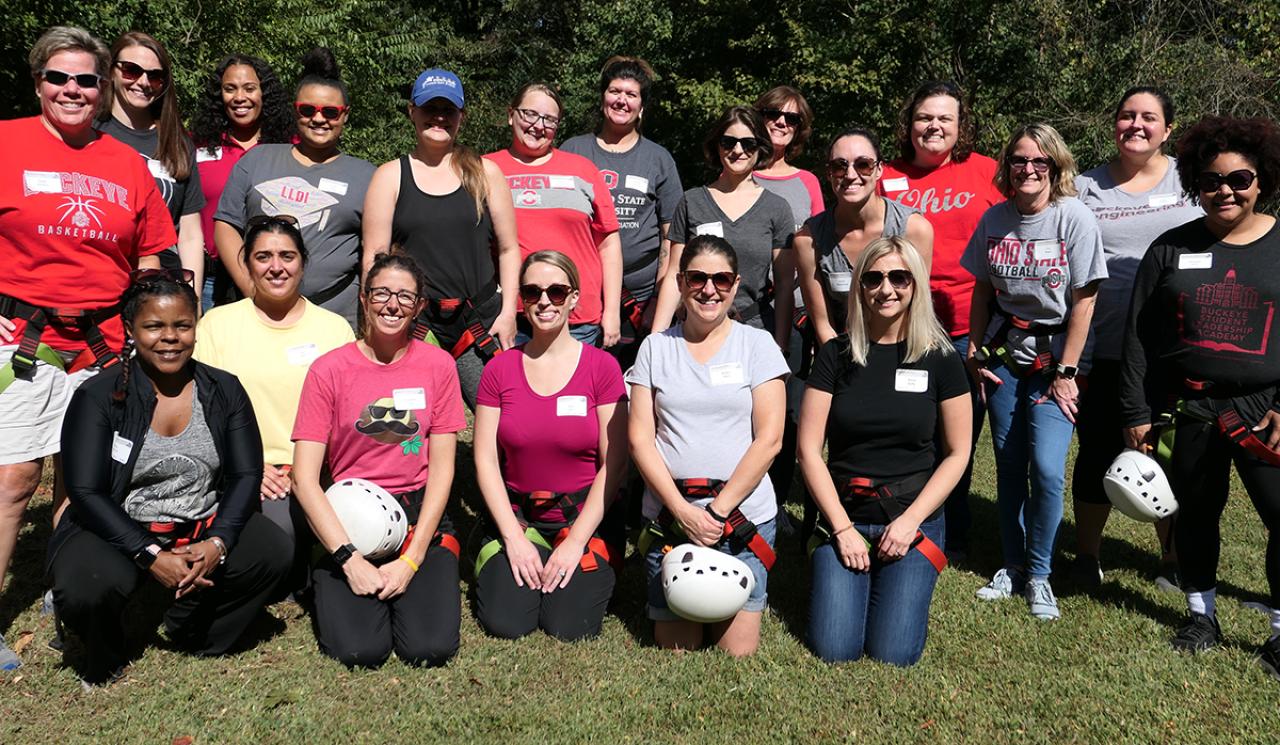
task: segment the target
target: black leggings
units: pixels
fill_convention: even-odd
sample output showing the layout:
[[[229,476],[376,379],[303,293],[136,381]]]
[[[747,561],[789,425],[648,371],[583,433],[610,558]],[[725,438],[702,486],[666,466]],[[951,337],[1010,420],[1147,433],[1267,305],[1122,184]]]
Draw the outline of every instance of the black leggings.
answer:
[[[1206,591],[1215,588],[1220,548],[1219,522],[1228,499],[1230,466],[1233,462],[1256,510],[1268,531],[1265,561],[1271,608],[1280,607],[1280,468],[1263,462],[1233,443],[1220,432],[1216,424],[1204,422],[1188,416],[1178,416],[1171,463],[1167,474],[1180,506],[1175,518],[1175,536],[1183,589],[1187,591]]]
[[[286,540],[277,527],[260,514],[252,514],[223,566],[210,576],[214,586],[194,592],[172,603],[164,618],[169,639],[196,655],[218,655],[230,649],[264,606],[273,590],[290,569],[291,554]],[[127,662],[123,613],[127,601],[150,575],[96,534],[83,529],[69,537],[50,563],[50,577],[58,616],[67,629],[82,641],[88,660],[79,671],[86,680],[97,683]]]

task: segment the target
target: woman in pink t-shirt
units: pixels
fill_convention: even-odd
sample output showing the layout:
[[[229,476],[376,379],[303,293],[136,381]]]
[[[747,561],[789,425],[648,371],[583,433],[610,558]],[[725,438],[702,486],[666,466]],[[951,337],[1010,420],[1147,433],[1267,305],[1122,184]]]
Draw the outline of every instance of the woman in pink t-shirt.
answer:
[[[325,552],[312,571],[317,637],[322,651],[349,666],[377,667],[394,651],[409,665],[441,665],[455,654],[459,645],[460,597],[458,578],[458,545],[445,510],[453,480],[456,433],[466,428],[456,368],[449,353],[411,338],[412,321],[422,309],[423,274],[408,256],[383,254],[372,262],[362,293],[364,332],[362,338],[327,353],[312,363],[305,381],[294,426],[294,493]],[[357,551],[325,495],[320,478],[326,469],[333,482],[354,478],[369,480],[393,494],[403,507],[412,530],[394,558],[373,564]]]
[[[596,532],[625,475],[627,460],[627,410],[625,386],[616,358],[576,339],[570,333],[569,318],[580,297],[578,269],[563,253],[543,250],[529,255],[521,267],[520,296],[532,340],[494,359],[484,369],[477,397],[474,446],[477,477],[489,514],[489,540],[476,560],[477,617],[489,634],[515,639],[541,628],[554,637],[568,641],[597,635],[616,581],[613,565],[621,559],[622,545],[607,546]]]

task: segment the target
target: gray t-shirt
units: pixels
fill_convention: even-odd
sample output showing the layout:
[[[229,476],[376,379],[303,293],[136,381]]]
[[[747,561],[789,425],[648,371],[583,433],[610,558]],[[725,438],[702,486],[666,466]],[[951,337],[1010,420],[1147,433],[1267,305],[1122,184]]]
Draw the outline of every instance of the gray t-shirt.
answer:
[[[786,201],[772,192],[762,190],[756,202],[736,220],[730,220],[714,201],[707,187],[698,187],[686,191],[673,217],[669,234],[673,243],[686,244],[698,235],[707,234],[723,237],[736,251],[741,281],[733,307],[753,327],[764,328],[759,312],[772,265],[772,249],[789,249],[790,239],[794,231],[794,217]]]
[[[623,285],[639,300],[648,299],[654,292],[661,237],[661,225],[670,223],[683,192],[675,161],[665,148],[643,137],[627,152],[611,152],[600,147],[594,134],[584,134],[567,140],[559,149],[588,158],[597,167],[610,190],[620,229],[624,270]]]
[[[840,245],[835,230],[835,209],[830,209],[806,221],[813,244],[818,278],[826,302],[828,321],[837,334],[846,333],[848,297],[852,287],[857,284],[852,275],[852,266]],[[892,200],[884,199],[885,213],[881,237],[892,237],[905,236],[909,215],[919,213],[916,209]]]
[[[789,374],[788,365],[770,334],[733,321],[732,329],[719,350],[706,365],[696,363],[688,349],[681,324],[645,338],[632,368],[626,373],[626,382],[651,389],[656,423],[656,444],[673,479],[704,478],[728,480],[753,441],[752,413],[753,407],[752,390],[766,382]],[[747,518],[758,524],[774,519],[777,510],[773,486],[766,475],[739,507]],[[654,519],[662,508],[660,499],[646,487],[643,508],[644,516]],[[694,501],[701,506],[711,502],[706,498]]]
[[[1160,182],[1151,190],[1139,193],[1130,193],[1117,186],[1106,164],[1077,176],[1075,181],[1080,200],[1092,210],[1099,223],[1106,259],[1108,278],[1100,285],[1093,317],[1094,359],[1120,360],[1123,335],[1135,277],[1140,260],[1155,239],[1168,230],[1203,216],[1203,210],[1189,200],[1182,191],[1174,158],[1169,157],[1167,170]]]
[[[1044,325],[1055,325],[1067,322],[1071,307],[1071,291],[1107,277],[1100,230],[1092,212],[1074,197],[1064,197],[1052,202],[1042,211],[1033,215],[1021,215],[1011,200],[993,206],[985,212],[959,261],[977,280],[990,283],[996,291],[996,301],[1004,312],[1024,320]],[[1020,364],[1031,364],[1036,356],[1036,339],[1017,328],[1009,328],[1007,340],[1014,359]],[[1055,359],[1060,360],[1066,332],[1052,335],[1048,340]],[[989,341],[1004,322],[999,315],[993,314],[983,342]],[[1081,372],[1087,372],[1091,349],[1088,342],[1080,362]]]
[[[359,270],[361,259],[361,224],[365,194],[376,167],[370,162],[343,154],[328,163],[304,166],[295,159],[289,144],[267,144],[254,147],[238,161],[226,183],[213,219],[231,224],[243,233],[250,219],[262,215],[291,215],[297,218],[309,257],[301,290],[310,301],[345,317],[354,327],[357,313]]]
[[[190,522],[207,518],[215,512],[217,505],[217,486],[220,480],[220,460],[193,383],[191,418],[186,428],[176,436],[166,437],[152,431],[148,432],[138,456],[124,505],[125,512],[133,519],[142,522]]]

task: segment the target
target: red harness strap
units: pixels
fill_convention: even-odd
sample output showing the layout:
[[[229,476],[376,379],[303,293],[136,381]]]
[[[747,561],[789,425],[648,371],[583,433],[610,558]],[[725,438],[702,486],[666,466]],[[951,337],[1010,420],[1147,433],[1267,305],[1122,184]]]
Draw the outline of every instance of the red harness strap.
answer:
[[[911,547],[919,551],[933,566],[939,574],[944,570],[948,563],[946,556],[939,546],[919,530]]]
[[[440,545],[454,555],[455,559],[459,559],[461,551],[460,543],[454,535],[447,533],[436,531],[430,545]],[[408,528],[406,537],[399,550],[398,555],[405,555],[411,543],[415,530],[415,526],[411,524]]]
[[[725,519],[723,536],[736,546],[745,546],[760,560],[766,571],[770,571],[776,560],[776,554],[766,540],[759,533],[756,525],[744,516],[736,506]],[[704,478],[676,479],[675,484],[684,495],[691,497],[714,497],[719,494],[725,484],[724,480]],[[669,523],[673,517],[665,510]]]
[[[216,512],[205,519],[191,522],[151,522],[144,525],[147,530],[154,535],[163,539],[173,547],[182,547],[199,541],[212,525],[216,516]]]
[[[1228,403],[1218,404],[1219,399],[1210,397],[1209,402],[1216,414],[1216,422],[1219,430],[1235,444],[1269,465],[1280,465],[1280,453],[1269,448],[1252,430],[1244,421],[1235,408]],[[1184,386],[1189,390],[1197,392],[1207,392],[1213,387],[1211,383],[1189,379],[1183,381]]]
[[[502,351],[500,345],[479,320],[474,320],[467,325],[450,352],[456,360],[474,345],[487,357],[493,357]],[[474,306],[469,298],[442,298],[427,301],[439,310],[450,313],[461,312],[467,317],[474,317]],[[430,330],[428,323],[421,317],[414,322],[413,333],[414,338],[423,342]]]
[[[49,324],[75,327],[82,330],[87,347],[75,360],[67,372],[74,372],[97,363],[103,370],[119,362],[121,358],[107,345],[99,324],[119,314],[119,304],[94,310],[37,306],[10,296],[0,295],[0,316],[21,318],[27,322],[22,339],[11,360],[16,378],[26,378],[35,364],[42,335]]]

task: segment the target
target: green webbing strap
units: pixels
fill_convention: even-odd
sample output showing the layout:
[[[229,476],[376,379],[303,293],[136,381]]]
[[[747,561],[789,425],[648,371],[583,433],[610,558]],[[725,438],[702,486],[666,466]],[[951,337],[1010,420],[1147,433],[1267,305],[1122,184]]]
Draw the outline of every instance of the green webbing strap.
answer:
[[[36,355],[37,359],[60,370],[65,371],[65,365],[59,354],[46,344],[42,343],[37,347]],[[16,378],[11,360],[0,368],[0,393],[1,395]]]
[[[475,562],[475,576],[478,578],[485,564],[503,549],[503,545],[500,539],[494,539],[487,543],[480,549]],[[554,548],[549,544],[539,531],[532,527],[527,527],[524,535],[533,543],[550,551]]]

